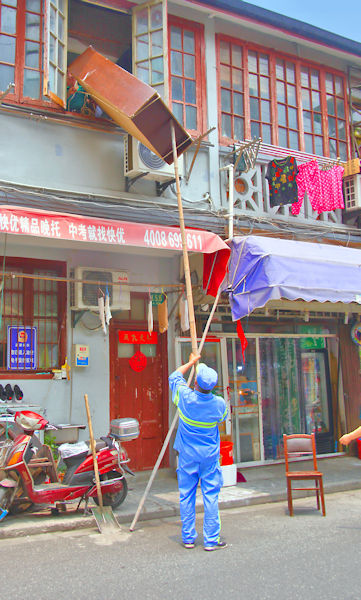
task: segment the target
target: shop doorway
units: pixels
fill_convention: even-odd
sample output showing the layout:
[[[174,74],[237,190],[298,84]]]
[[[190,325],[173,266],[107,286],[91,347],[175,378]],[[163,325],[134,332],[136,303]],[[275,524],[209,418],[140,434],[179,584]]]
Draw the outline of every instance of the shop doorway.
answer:
[[[236,464],[256,464],[283,459],[283,434],[300,433],[315,433],[318,454],[334,452],[334,432],[332,414],[332,393],[329,368],[329,343],[336,341],[333,334],[318,335],[260,334],[247,335],[248,344],[244,358],[240,341],[235,334],[219,334],[219,338],[207,338],[201,359],[219,372],[217,391],[228,402],[229,410],[226,433],[232,433],[234,460]],[[177,365],[186,362],[191,350],[190,341],[179,337],[176,343],[176,353]]]
[[[249,338],[244,362],[240,343],[237,338],[227,339],[227,361],[229,374],[232,420],[235,459],[237,463],[253,463],[283,459],[283,434],[302,433],[315,433],[318,454],[334,452],[334,435],[332,415],[332,399],[328,358],[327,337],[312,337],[287,335],[281,336],[256,335]]]
[[[331,388],[328,355],[326,348],[321,349],[301,349],[301,360],[302,386],[303,397],[305,432],[309,434],[314,432],[316,437],[317,453],[325,453],[332,452],[334,448],[334,437],[332,417]]]
[[[151,339],[148,334],[146,322],[132,321],[116,321],[112,319],[109,333],[110,337],[110,419],[132,417],[138,419],[140,426],[140,434],[139,439],[124,443],[131,460],[131,468],[136,471],[148,470],[153,468],[162,446],[168,426],[168,391],[167,336],[154,332]],[[168,467],[168,454],[166,454],[160,467]],[[136,353],[141,353],[141,361],[137,360],[140,356]]]

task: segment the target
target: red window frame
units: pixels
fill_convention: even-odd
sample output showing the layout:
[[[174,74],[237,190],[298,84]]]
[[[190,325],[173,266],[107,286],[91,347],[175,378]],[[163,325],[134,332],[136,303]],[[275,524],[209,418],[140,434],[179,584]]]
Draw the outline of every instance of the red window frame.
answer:
[[[252,138],[257,138],[261,137],[267,143],[271,143],[272,118],[271,115],[271,64],[269,57],[266,53],[249,48],[245,57],[248,69],[248,92],[250,112],[250,129]]]
[[[300,150],[300,122],[298,110],[298,95],[297,85],[298,69],[294,61],[288,60],[282,57],[275,57],[275,64],[276,91],[277,113],[277,136],[278,134],[277,144],[282,147],[291,147],[296,150]],[[284,116],[284,122],[280,119]]]
[[[345,81],[339,75],[327,69],[324,76],[324,83],[326,98],[326,107],[327,121],[325,126],[328,128],[328,139],[330,147],[334,145],[333,149],[336,156],[341,156],[344,147],[348,148],[348,132],[347,105],[343,104],[343,97],[345,94]]]
[[[48,372],[64,363],[66,347],[67,283],[54,281],[51,277],[66,277],[66,263],[57,261],[40,260],[12,257],[6,257],[4,271],[29,275],[29,277],[5,277],[3,296],[3,307],[2,328],[0,336],[0,378],[13,376],[24,378],[30,378],[37,372]],[[20,326],[36,326],[38,331],[37,356],[37,362],[38,368],[34,371],[26,369],[7,369],[7,325]],[[52,360],[51,346],[57,346],[57,360]],[[54,315],[45,315],[45,306],[52,308]],[[48,280],[40,279],[43,273],[45,277],[50,272]],[[39,359],[43,352],[43,362],[39,365]],[[0,257],[1,265],[4,257]],[[54,305],[54,297],[58,299]]]
[[[281,146],[286,133],[288,148],[319,155],[336,157],[340,156],[342,160],[348,160],[350,148],[346,75],[339,71],[290,55],[276,52],[271,49],[244,42],[228,36],[216,34],[216,42],[218,85],[219,143],[228,146],[243,139],[234,136],[234,119],[244,119],[244,139],[252,139],[254,135],[251,128],[251,99],[262,101],[261,93],[251,93],[248,63],[249,52],[258,53],[257,56],[265,55],[269,56],[270,74],[270,90],[272,133],[271,145]],[[243,115],[234,114],[232,102],[230,111],[222,110],[222,93],[227,87],[222,84],[222,72],[227,66],[222,55],[221,46],[222,42],[231,46],[238,47],[242,50],[242,63],[240,67],[243,77],[242,92],[244,96],[244,106]],[[279,65],[277,71],[277,62],[284,61],[285,85],[285,93],[283,99],[277,98],[277,86],[281,81]],[[336,115],[336,127],[333,127],[334,135],[329,134],[329,119],[333,117],[329,112],[332,96],[334,100],[334,108]],[[225,135],[222,129],[225,114],[232,120],[231,135]],[[287,63],[295,66],[295,83],[287,77]],[[261,138],[263,124],[270,125],[269,120],[263,120],[261,112],[258,120],[253,118],[253,122],[259,124]],[[279,125],[278,114],[279,109],[285,116],[282,125]],[[298,133],[298,147],[290,146],[296,138]],[[330,87],[330,78],[333,82],[334,88],[332,93]],[[257,78],[265,75],[258,69]],[[297,113],[297,129],[295,125],[295,108]],[[294,103],[294,91],[296,95],[296,107]],[[343,126],[345,130],[345,141],[343,137]],[[330,153],[330,140],[333,145]],[[319,75],[316,83],[315,73]],[[328,84],[328,93],[326,89],[326,80]],[[330,98],[327,106],[327,94]],[[230,61],[229,68],[234,68]],[[346,156],[341,153],[346,149]],[[307,95],[310,100],[306,102]],[[231,85],[229,90],[233,92]]]
[[[203,25],[169,15],[168,20],[168,45],[169,67],[169,88],[170,106],[176,117],[180,106],[182,109],[183,123],[181,123],[190,134],[199,135],[205,131],[206,117],[205,72],[204,51],[204,29]],[[183,100],[172,98],[172,75],[182,80]],[[187,127],[186,118],[186,110],[187,106],[194,107],[196,111],[197,125],[196,129]],[[195,63],[195,73],[194,77],[188,76],[184,73],[184,58],[186,55],[193,56]],[[172,51],[182,55],[182,74],[172,73]],[[194,33],[194,52],[189,52],[184,49],[184,33],[188,31]],[[185,87],[187,81],[195,83],[196,102],[187,102]],[[182,48],[172,48],[172,28],[178,28],[181,30],[182,42]]]
[[[44,32],[45,4],[44,0],[39,0],[40,6],[40,12],[34,10],[30,11],[26,9],[26,0],[17,0],[17,6],[12,6],[5,0],[0,0],[0,9],[5,6],[10,10],[16,11],[16,31],[11,33],[6,32],[0,21],[0,31],[1,35],[15,39],[15,62],[9,62],[1,61],[1,65],[7,65],[14,68],[14,78],[15,88],[9,92],[6,97],[6,101],[34,106],[45,105],[53,107],[53,103],[43,96],[43,85],[44,69],[43,65],[44,57]],[[39,74],[39,98],[34,98],[24,94],[24,85],[25,73],[31,73],[31,72]],[[30,35],[26,36],[27,18],[29,15],[28,30],[33,26],[39,30],[39,34],[36,38]],[[26,64],[27,56],[31,57],[32,53],[36,57],[30,60],[31,64]],[[39,49],[37,60],[34,50],[37,45]],[[33,23],[30,22],[31,14],[34,18]],[[28,53],[26,53],[26,44],[28,47]],[[38,19],[39,25],[35,24]]]
[[[325,155],[326,146],[325,137],[325,130],[323,118],[323,112],[321,86],[321,72],[320,68],[315,68],[305,64],[301,64],[300,73],[300,79],[302,102],[302,120],[304,132],[304,148],[307,153],[319,155]]]
[[[224,110],[221,114],[221,123],[220,132],[223,127],[228,129],[231,134],[230,139],[239,139],[244,134],[246,118],[244,96],[245,98],[244,73],[244,50],[242,46],[238,45],[229,45],[226,47],[222,47],[222,40],[220,40],[218,50],[219,62],[219,100],[218,104],[221,109],[223,99]]]

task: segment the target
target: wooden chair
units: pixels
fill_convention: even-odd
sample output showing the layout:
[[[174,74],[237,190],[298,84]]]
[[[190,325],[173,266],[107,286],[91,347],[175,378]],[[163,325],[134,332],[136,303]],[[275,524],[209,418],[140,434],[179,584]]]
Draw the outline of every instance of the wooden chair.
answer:
[[[299,434],[283,435],[286,474],[289,515],[293,516],[292,490],[313,490],[316,492],[317,504],[317,508],[320,509],[320,501],[321,499],[322,515],[326,516],[323,485],[323,474],[318,470],[317,465],[315,435]],[[313,458],[313,470],[309,471],[302,471],[290,470],[289,465],[289,459],[302,457],[308,455]],[[292,481],[300,481],[303,480],[314,480],[316,486],[312,487],[292,487]]]

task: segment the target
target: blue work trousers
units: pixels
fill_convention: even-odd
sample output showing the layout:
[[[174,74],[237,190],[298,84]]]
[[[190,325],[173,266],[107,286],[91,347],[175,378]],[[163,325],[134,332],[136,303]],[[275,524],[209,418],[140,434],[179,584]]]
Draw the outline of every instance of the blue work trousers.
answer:
[[[177,473],[180,498],[180,512],[182,524],[182,541],[185,543],[193,543],[197,537],[197,533],[195,527],[195,514],[196,492],[199,481],[201,481],[201,489],[203,497],[204,511],[203,531],[204,537],[204,545],[216,545],[219,539],[221,525],[218,508],[218,498],[220,490],[223,484],[223,478],[220,466],[218,460],[213,462],[194,462],[181,457],[181,454],[179,457]]]

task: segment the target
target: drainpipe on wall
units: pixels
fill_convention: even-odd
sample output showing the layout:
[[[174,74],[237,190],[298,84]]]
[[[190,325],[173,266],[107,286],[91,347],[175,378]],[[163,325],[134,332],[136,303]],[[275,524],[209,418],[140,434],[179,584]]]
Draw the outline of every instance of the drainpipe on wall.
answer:
[[[228,170],[229,180],[229,202],[228,223],[228,241],[233,240],[233,227],[234,205],[234,167],[233,163],[219,169],[220,171],[224,170]]]

